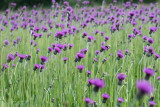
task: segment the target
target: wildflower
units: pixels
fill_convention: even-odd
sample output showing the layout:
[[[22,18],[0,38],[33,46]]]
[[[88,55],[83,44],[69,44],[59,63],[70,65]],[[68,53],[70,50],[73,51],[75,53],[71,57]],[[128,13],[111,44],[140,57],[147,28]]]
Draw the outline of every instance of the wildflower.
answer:
[[[87,71],[87,76],[89,77],[91,73],[91,71]]]
[[[69,59],[66,57],[64,57],[63,60],[66,65],[66,61]]]
[[[145,80],[149,80],[150,76],[154,76],[154,72],[156,72],[152,69],[150,68],[146,68],[142,71],[145,73],[146,73]]]
[[[110,97],[108,94],[104,93],[103,95],[102,93],[103,101],[101,102],[106,103],[107,99],[111,98]]]
[[[90,87],[89,86],[94,84],[94,80],[90,79],[88,79],[88,85],[86,86]]]
[[[126,75],[122,73],[118,73],[117,76],[118,81],[118,85],[122,85],[122,81],[124,81],[126,77]]]
[[[107,58],[104,58],[102,62],[102,64],[105,64],[103,63],[107,61]]]
[[[2,71],[5,71],[3,70],[8,69],[8,65],[7,64],[3,64]]]
[[[148,38],[147,42],[148,40],[148,45],[150,45],[154,43],[154,40],[152,38]]]
[[[95,86],[94,89],[95,92],[98,92],[101,87],[102,89],[105,85],[105,82],[101,79],[94,79],[94,81],[93,85]]]
[[[77,68],[78,69],[81,74],[82,72],[82,71],[84,68],[84,66],[82,65],[78,65]]]
[[[19,58],[20,58],[19,61],[21,63],[24,61],[22,60],[26,58],[26,55],[18,54]]]
[[[45,65],[41,65],[40,72],[41,72],[45,69]]]
[[[72,44],[67,45],[69,46],[69,50],[70,49],[75,45]]]
[[[148,107],[153,107],[157,104],[153,101],[149,101],[149,105],[151,106]]]
[[[143,80],[141,80],[136,83],[138,84],[136,84],[139,91],[138,95],[137,93],[137,98],[140,99],[145,95],[145,94],[150,95],[154,90],[153,86],[147,81]]]
[[[53,48],[49,47],[48,48],[48,53],[52,52],[53,50]]]
[[[155,61],[156,60],[160,58],[160,55],[156,53],[154,53],[155,57]]]
[[[35,72],[38,68],[39,70],[41,65],[39,64],[35,64],[33,69]]]
[[[123,53],[119,51],[118,53],[117,51],[117,60],[124,58],[124,57]]]
[[[61,53],[61,49],[59,47],[55,47],[54,49],[54,53],[56,56],[57,53]]]
[[[91,99],[89,98],[85,98],[84,100],[86,104],[86,107],[89,107],[89,103],[90,105]]]
[[[11,61],[15,60],[15,56],[11,54],[8,54],[7,59],[8,64],[10,61]]]
[[[41,60],[41,64],[44,65],[46,61],[47,63],[48,59],[48,58],[44,56],[42,56],[40,58]]]
[[[30,55],[26,55],[26,60],[28,60],[28,62],[31,58],[31,56]]]
[[[37,49],[36,54],[38,54],[40,50],[41,49]]]
[[[107,36],[105,36],[105,41],[108,41],[110,38]]]
[[[125,101],[124,100],[124,99],[119,97],[118,99],[117,106],[120,107],[120,104]]]
[[[7,40],[4,41],[4,46],[6,46],[10,44],[11,43]]]

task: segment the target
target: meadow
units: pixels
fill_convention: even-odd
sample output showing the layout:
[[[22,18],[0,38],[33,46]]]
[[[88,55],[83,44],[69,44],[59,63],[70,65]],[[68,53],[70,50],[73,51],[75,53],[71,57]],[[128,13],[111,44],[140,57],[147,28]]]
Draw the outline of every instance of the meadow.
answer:
[[[88,6],[89,2],[85,1],[81,6],[71,7],[67,1],[60,5],[53,0],[51,8],[47,9],[35,6],[30,10],[25,6],[17,10],[14,9],[16,3],[11,3],[9,8],[5,11],[0,13],[0,95],[0,106],[3,107],[141,107],[160,107],[160,88],[159,84],[160,80],[160,66],[159,56],[160,50],[160,11],[159,4],[155,3],[151,3],[150,5],[145,5],[141,3],[135,4],[136,3],[126,2],[120,6],[115,3],[107,5],[105,3],[98,7],[92,7]]]

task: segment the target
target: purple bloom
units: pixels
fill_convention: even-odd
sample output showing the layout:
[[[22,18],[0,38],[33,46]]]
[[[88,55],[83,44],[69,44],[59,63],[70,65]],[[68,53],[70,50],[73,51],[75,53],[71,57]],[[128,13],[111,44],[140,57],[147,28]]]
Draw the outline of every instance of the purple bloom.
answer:
[[[46,61],[47,63],[48,59],[46,56],[42,56],[40,58],[41,60],[41,64],[44,65],[45,63]]]
[[[157,32],[157,27],[150,27],[150,31],[149,34],[151,34],[155,32],[156,30]]]
[[[45,69],[45,65],[41,65],[40,70],[40,72],[43,72],[41,71]]]
[[[96,55],[97,55],[101,52],[98,50],[95,51]]]
[[[118,100],[118,102],[122,103],[123,101],[124,103],[124,99],[119,97]]]
[[[104,93],[103,95],[102,93],[103,101],[101,102],[106,103],[107,99],[111,98],[110,97],[108,94]]]
[[[137,96],[138,99],[140,99],[144,96],[143,95],[147,94],[150,95],[154,90],[153,86],[147,81],[143,80],[141,80],[137,82],[136,85],[139,91],[139,92]]]
[[[8,69],[8,65],[7,64],[3,64],[2,72],[3,71],[6,69]]]
[[[147,41],[148,37],[147,36],[143,36],[143,40],[146,41]]]
[[[77,68],[80,72],[81,74],[82,72],[82,71],[85,67],[82,65],[78,65]]]
[[[15,56],[11,54],[8,54],[7,58],[7,62],[9,62],[15,60]]]
[[[160,76],[159,77],[158,75],[157,80],[160,80]]]
[[[122,73],[118,73],[117,76],[118,81],[119,79],[118,85],[122,85],[122,81],[124,81],[126,77],[126,75]]]
[[[89,104],[91,101],[91,99],[90,98],[86,98],[83,100],[87,103],[85,104]]]
[[[91,71],[87,71],[87,74],[88,78],[91,73]]]
[[[160,58],[160,55],[156,53],[154,53],[155,57],[155,61],[156,60]]]
[[[66,57],[63,58],[64,63],[67,63],[65,62],[69,59]]]
[[[156,72],[152,69],[150,68],[146,68],[142,71],[145,73],[146,73],[146,75],[145,80],[149,80],[150,76],[154,76],[154,72]]]
[[[12,64],[12,67],[15,67],[15,64]]]
[[[120,58],[124,58],[124,56],[122,52],[120,51],[118,52],[117,53],[117,60],[122,59]]]
[[[10,44],[11,43],[7,40],[4,41],[4,46],[6,46]]]
[[[35,72],[38,68],[39,70],[41,65],[39,64],[35,64],[33,69]]]
[[[150,101],[149,103],[150,107],[153,107],[157,104],[153,101]]]
[[[75,45],[72,44],[67,45],[69,46],[69,50],[70,49]]]
[[[59,47],[55,47],[54,49],[54,53],[56,56],[57,53],[61,53],[61,49]]]
[[[26,55],[18,54],[19,58],[20,58],[19,61],[21,63],[24,61],[22,60],[26,58]]]
[[[98,92],[101,87],[102,89],[105,85],[105,82],[101,79],[94,79],[94,81],[93,85],[95,86],[94,89],[95,92]]]
[[[148,38],[147,42],[148,40],[148,45],[155,43],[153,42],[155,41],[151,38]]]
[[[89,86],[94,84],[94,80],[90,79],[88,79],[88,86]]]
[[[110,38],[107,36],[105,36],[105,41],[108,41]]]
[[[53,50],[53,48],[52,47],[48,47],[48,53],[52,52]]]
[[[90,42],[94,40],[95,38],[92,36],[87,36],[88,42]]]

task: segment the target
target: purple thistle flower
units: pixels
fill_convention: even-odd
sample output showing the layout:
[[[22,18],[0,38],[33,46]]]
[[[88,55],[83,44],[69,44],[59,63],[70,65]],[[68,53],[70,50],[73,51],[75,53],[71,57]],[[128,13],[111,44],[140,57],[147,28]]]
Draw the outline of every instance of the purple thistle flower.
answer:
[[[64,63],[67,63],[65,62],[69,59],[66,57],[63,58]]]
[[[104,58],[102,62],[103,65],[107,60],[107,58]]]
[[[53,48],[52,47],[48,47],[48,53],[52,52],[53,50]]]
[[[101,48],[100,52],[102,52],[108,49],[106,46],[102,45]]]
[[[45,56],[41,56],[40,58],[41,60],[41,64],[44,65],[48,60],[49,59]]]
[[[61,49],[59,47],[55,47],[54,49],[54,53],[56,56],[57,53],[61,53]]]
[[[19,58],[20,58],[19,61],[21,63],[24,61],[22,60],[26,58],[26,55],[18,54]]]
[[[12,64],[13,69],[15,66],[15,64]]]
[[[150,68],[146,68],[142,71],[146,74],[145,79],[145,80],[149,80],[150,76],[154,76],[154,72],[156,72],[152,69]]]
[[[41,65],[40,70],[41,73],[45,68],[45,65]]]
[[[160,58],[160,55],[156,53],[154,53],[155,57],[155,61],[156,60]]]
[[[97,55],[101,52],[98,50],[95,51],[96,55]]]
[[[88,79],[88,88],[89,86],[94,84],[94,80],[90,79]]]
[[[102,93],[103,101],[101,102],[106,103],[107,99],[111,98],[110,97],[108,94],[104,93],[103,95]]]
[[[127,48],[125,51],[125,55],[129,55],[128,54],[130,55],[130,52]]]
[[[120,51],[118,52],[117,53],[117,60],[124,58],[124,56],[122,52]]]
[[[6,69],[8,69],[8,65],[7,64],[3,64],[2,72],[3,71]]]
[[[30,55],[26,55],[26,60],[28,60],[28,62],[31,58],[31,56]]]
[[[82,65],[78,65],[77,68],[78,69],[81,74],[82,72],[82,71],[85,67]]]
[[[160,80],[160,76],[159,77],[158,75],[157,80]]]
[[[117,107],[120,107],[121,103],[124,102],[124,99],[120,97],[118,98]]]
[[[36,54],[38,54],[40,50],[41,49],[37,49]]]
[[[10,61],[11,61],[15,60],[15,56],[11,54],[8,54],[7,59],[8,64]]]
[[[144,43],[146,40],[147,42],[148,37],[147,36],[143,36]]]
[[[38,68],[39,70],[41,65],[39,64],[35,64],[33,69],[35,72]]]
[[[95,38],[92,36],[87,36],[88,42],[90,42],[94,40]]]
[[[151,34],[155,32],[156,30],[157,32],[157,27],[150,27],[150,31],[149,34]]]
[[[67,45],[69,46],[69,50],[70,49],[75,45],[72,44]]]
[[[6,46],[10,44],[11,43],[7,40],[4,40],[4,46]]]
[[[148,57],[152,56],[155,52],[154,53],[154,48],[153,47],[149,47],[149,49],[147,51],[147,55]]]
[[[89,77],[91,73],[91,71],[87,71],[87,76]]]
[[[107,36],[105,36],[105,41],[108,41],[110,38]]]
[[[154,40],[152,38],[148,38],[147,41],[148,41],[148,45],[150,45],[154,43]]]
[[[86,104],[86,107],[89,107],[89,103],[90,105],[91,99],[89,98],[85,98],[84,100]]]
[[[137,82],[136,85],[139,91],[138,95],[137,93],[137,98],[140,99],[146,94],[150,95],[154,90],[153,86],[147,81],[143,80],[141,80]]]
[[[118,81],[119,79],[118,84],[118,85],[122,85],[122,81],[124,81],[126,77],[126,75],[122,73],[118,73],[117,76]]]
[[[86,37],[87,35],[88,37],[88,33],[87,32],[83,32],[83,34],[82,38]]]
[[[93,85],[95,86],[94,89],[95,92],[98,92],[101,87],[102,89],[105,85],[105,82],[101,79],[94,79],[94,81]]]
[[[154,101],[149,101],[149,107],[154,107],[156,104]]]

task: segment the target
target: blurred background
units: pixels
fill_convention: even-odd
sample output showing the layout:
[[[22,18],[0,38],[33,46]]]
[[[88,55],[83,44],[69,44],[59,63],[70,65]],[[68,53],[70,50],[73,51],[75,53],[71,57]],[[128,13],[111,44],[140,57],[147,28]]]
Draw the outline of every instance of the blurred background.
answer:
[[[13,3],[12,2],[17,4],[16,8],[17,6],[17,8],[21,6],[25,6],[24,5],[28,7],[33,7],[33,5],[39,5],[43,7],[50,7],[51,5],[52,0],[0,0],[0,10],[7,9],[9,5],[9,3]],[[93,6],[97,5],[101,5],[103,0],[87,0],[88,1],[90,1],[90,5],[92,6],[95,5]],[[72,7],[73,6],[77,3],[77,0],[59,0],[55,0],[56,2],[63,3],[64,1],[68,1]],[[120,4],[127,1],[131,1],[137,3],[140,1],[138,0],[117,0],[117,3]],[[160,3],[160,0],[142,0],[144,1],[142,2],[147,4],[153,2],[153,3],[158,2]],[[106,3],[107,4],[111,3],[114,1],[112,0],[104,0]],[[86,0],[84,0],[78,0],[78,1],[82,2]]]

